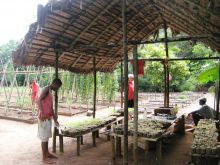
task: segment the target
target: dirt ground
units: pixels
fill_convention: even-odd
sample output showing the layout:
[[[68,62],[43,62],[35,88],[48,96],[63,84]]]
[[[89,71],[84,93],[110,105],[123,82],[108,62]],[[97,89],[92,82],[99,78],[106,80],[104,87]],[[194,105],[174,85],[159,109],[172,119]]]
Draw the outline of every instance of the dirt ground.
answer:
[[[13,121],[0,120],[0,148],[1,146],[0,155],[0,165],[41,165],[41,153],[40,142],[37,136],[37,124],[32,125]],[[97,147],[92,147],[92,139],[90,134],[84,138],[84,145],[81,146],[80,156],[76,156],[76,144],[75,139],[69,138],[64,138],[64,153],[60,153],[57,147],[57,153],[58,159],[56,163],[58,165],[73,165],[71,164],[80,165],[112,165],[111,160],[111,149],[110,142],[107,140],[105,135],[101,135],[99,139],[97,139]],[[163,145],[163,156],[162,165],[185,165],[190,159],[189,155],[192,138],[192,133],[187,133],[184,135],[174,135],[171,139],[167,139]],[[142,165],[146,164],[151,165],[156,165],[155,151],[156,150],[152,149],[147,157],[143,157],[144,151],[140,149],[139,152],[139,164]],[[72,120],[81,120],[87,117],[84,115],[77,115],[79,116],[67,117],[60,116],[59,120],[61,124],[67,121]],[[132,156],[131,147],[130,146],[129,165],[131,164]],[[115,162],[119,165],[123,164],[122,163],[122,159],[120,158]],[[197,103],[196,103],[187,109],[193,109],[197,107]],[[97,112],[99,116],[106,115],[106,112]],[[51,151],[52,142],[51,138],[49,146]],[[207,100],[211,103],[211,99]],[[58,141],[57,144],[58,147]]]
[[[0,133],[1,140],[0,143],[1,148],[0,157],[0,165],[41,165],[41,154],[40,141],[36,138],[37,128],[37,124],[31,125],[27,124],[13,121],[1,120]],[[102,135],[97,140],[97,147],[92,147],[91,135],[90,137],[89,135],[84,138],[84,145],[81,146],[81,153],[80,157],[76,156],[76,143],[74,139],[68,138],[64,138],[64,153],[60,153],[58,149],[57,155],[59,158],[56,164],[59,165],[68,165],[72,164],[81,165],[111,165],[111,149],[110,142],[106,140],[106,136]],[[169,144],[163,144],[163,152],[164,156],[163,163],[164,165],[179,164],[177,165],[184,164],[189,160],[189,149],[192,137],[192,133],[188,133],[184,136],[179,136],[173,137],[173,140],[169,140]],[[149,156],[145,159],[143,159],[143,155],[144,151],[140,149],[139,153],[140,157],[139,164],[144,164],[147,159],[148,164],[156,164],[154,150],[149,152]],[[118,158],[117,163],[121,164],[122,160]],[[52,145],[50,140],[50,150]],[[130,158],[132,157],[132,153],[130,153]]]

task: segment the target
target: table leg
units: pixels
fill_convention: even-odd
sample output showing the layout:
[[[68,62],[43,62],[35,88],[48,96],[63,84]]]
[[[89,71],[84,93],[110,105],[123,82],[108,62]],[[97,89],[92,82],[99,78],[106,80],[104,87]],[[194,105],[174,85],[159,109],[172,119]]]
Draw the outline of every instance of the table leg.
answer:
[[[97,130],[96,133],[96,138],[99,138],[99,130]]]
[[[93,147],[96,147],[96,132],[92,132],[92,137],[93,143]]]
[[[59,135],[59,142],[60,152],[64,152],[63,145],[63,136],[61,135]]]
[[[185,116],[183,115],[180,119],[180,133],[185,134]]]
[[[121,137],[117,136],[116,137],[116,156],[118,157],[122,156],[121,153]]]
[[[146,140],[145,143],[145,157],[147,157],[149,148],[149,141]]]
[[[110,124],[109,126],[106,127],[108,128],[106,128],[108,132],[111,128]],[[107,140],[110,141],[110,135],[107,135]]]
[[[80,154],[80,139],[81,139],[79,135],[77,138],[77,156],[81,155]]]
[[[160,164],[162,157],[162,141],[160,138],[156,143],[156,158],[159,164]]]
[[[115,152],[115,137],[113,136],[111,136],[111,140],[112,152],[112,163],[115,164],[116,157],[114,156],[116,155]]]
[[[81,136],[81,145],[83,145],[83,136]]]

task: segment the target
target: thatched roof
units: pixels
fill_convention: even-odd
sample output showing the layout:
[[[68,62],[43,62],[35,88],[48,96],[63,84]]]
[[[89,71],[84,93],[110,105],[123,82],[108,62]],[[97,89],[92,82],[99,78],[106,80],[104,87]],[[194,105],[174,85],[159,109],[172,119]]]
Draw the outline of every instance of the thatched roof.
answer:
[[[96,67],[98,71],[103,71],[108,72],[114,70],[118,62],[123,56],[123,50],[122,46],[112,47],[112,43],[117,44],[122,41],[122,23],[121,0],[52,0],[45,6],[38,9],[38,21],[30,26],[30,30],[26,35],[22,43],[13,54],[14,63],[25,65],[35,65],[54,66],[55,60],[55,55],[53,47],[54,43],[59,44],[62,52],[59,58],[59,67],[65,69],[75,72],[86,73],[91,72],[93,67],[93,56],[96,56]],[[177,32],[182,31],[189,35],[214,34],[220,34],[220,0],[127,0],[127,18],[128,40],[142,41],[147,39],[154,32],[163,27],[164,19],[173,32]],[[220,51],[220,36],[208,38],[202,41],[213,49]],[[102,44],[110,45],[110,46],[97,47]],[[133,46],[129,45],[129,52]]]

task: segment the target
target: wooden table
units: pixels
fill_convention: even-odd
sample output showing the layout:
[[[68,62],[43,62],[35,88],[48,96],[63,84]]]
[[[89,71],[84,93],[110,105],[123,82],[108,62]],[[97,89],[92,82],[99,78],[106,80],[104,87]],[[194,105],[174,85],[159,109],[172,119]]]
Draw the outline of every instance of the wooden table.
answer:
[[[76,146],[77,150],[77,156],[81,155],[80,154],[80,145],[83,144],[83,137],[85,134],[92,133],[93,148],[94,147],[96,147],[96,138],[99,137],[99,130],[106,127],[108,131],[109,130],[113,124],[117,124],[122,123],[122,122],[124,118],[123,117],[120,117],[116,118],[116,120],[112,122],[101,127],[95,128],[90,130],[90,131],[82,133],[83,134],[77,135],[73,135],[75,136],[63,134],[60,129],[57,135],[58,137],[59,135],[59,142],[60,152],[64,152],[63,137],[67,137],[76,138],[77,140]],[[107,139],[110,139],[109,134],[107,134]]]

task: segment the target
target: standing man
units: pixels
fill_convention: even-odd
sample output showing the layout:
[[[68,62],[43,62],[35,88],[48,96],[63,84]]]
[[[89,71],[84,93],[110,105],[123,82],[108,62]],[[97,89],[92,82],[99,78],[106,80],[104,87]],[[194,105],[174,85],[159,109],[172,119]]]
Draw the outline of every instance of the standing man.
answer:
[[[50,137],[51,139],[52,135],[52,117],[56,125],[60,125],[59,124],[57,120],[57,116],[55,116],[53,108],[53,101],[52,90],[55,91],[56,91],[61,87],[62,83],[60,79],[54,79],[51,85],[47,86],[44,88],[43,88],[41,93],[39,97],[37,102],[38,104],[38,118],[39,116],[38,125],[38,136],[41,141],[42,153],[42,162],[47,164],[51,164],[56,163],[53,161],[49,159],[52,158],[58,158],[50,153],[48,149],[48,142]]]
[[[35,105],[38,95],[39,88],[39,84],[37,83],[36,79],[33,79],[31,85],[30,83],[31,92],[32,106]]]
[[[128,77],[128,108],[133,108],[134,106],[134,75],[133,74],[129,74]]]

